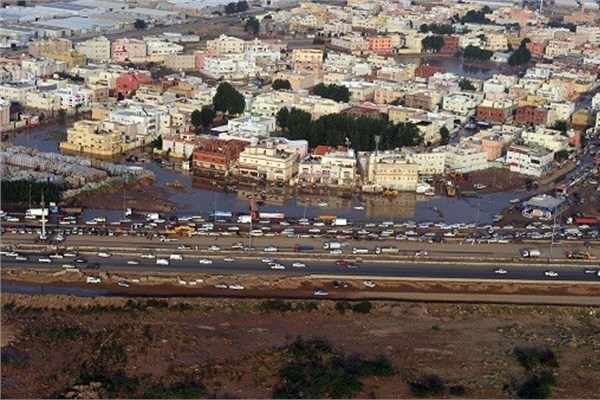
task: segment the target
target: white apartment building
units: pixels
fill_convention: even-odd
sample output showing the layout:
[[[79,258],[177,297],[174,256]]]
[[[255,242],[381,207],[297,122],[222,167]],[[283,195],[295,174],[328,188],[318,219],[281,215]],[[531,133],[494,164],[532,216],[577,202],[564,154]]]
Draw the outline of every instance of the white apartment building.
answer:
[[[575,112],[575,104],[572,102],[555,102],[548,104],[547,108],[554,113],[554,119],[557,120],[568,121],[573,113]]]
[[[184,47],[178,44],[153,38],[146,40],[147,52],[148,56],[155,57],[159,58],[181,53],[183,51]]]
[[[354,80],[350,81],[343,81],[339,83],[344,86],[345,86],[349,89],[350,95],[350,101],[362,102],[369,101],[373,100],[375,90],[377,87],[374,83],[362,81],[363,80]]]
[[[528,130],[521,133],[521,138],[526,145],[536,145],[555,152],[569,148],[569,139],[567,136],[563,136],[560,131],[546,128],[541,126],[536,126],[534,130]]]
[[[75,50],[80,53],[85,55],[89,60],[100,62],[105,62],[110,61],[111,57],[111,45],[110,40],[103,36],[92,38],[75,44]]]
[[[454,92],[444,96],[442,102],[442,110],[464,117],[475,115],[477,106],[483,102],[483,94],[479,93]]]
[[[10,101],[24,103],[26,98],[27,93],[36,89],[33,83],[26,82],[18,83],[7,83],[0,86],[0,98]]]
[[[488,167],[487,155],[488,155],[487,151],[467,144],[449,145],[441,147],[446,151],[445,163],[446,171],[456,171],[465,173],[485,169]]]
[[[356,169],[357,163],[356,156],[353,150],[343,151],[336,150],[321,156],[308,156],[299,163],[298,172],[298,182],[314,183],[326,185],[353,186],[356,181]]]
[[[276,118],[268,116],[243,116],[228,120],[227,131],[219,134],[219,139],[226,140],[231,140],[233,139],[249,141],[254,144],[257,143],[258,139],[267,138],[276,130]]]
[[[393,189],[401,191],[416,191],[419,166],[403,154],[393,151],[387,151],[383,152],[375,152],[370,154],[367,161],[367,184],[374,185],[384,188]]]
[[[287,183],[297,174],[298,168],[298,153],[290,153],[276,148],[276,144],[272,141],[268,141],[265,143],[247,147],[240,153],[239,160],[239,174],[243,177],[259,180],[276,181]]]
[[[184,134],[164,135],[162,141],[162,151],[169,154],[170,156],[188,159],[193,153],[195,149],[198,145],[198,141],[195,134],[191,133],[182,133]]]
[[[539,97],[543,98],[549,102],[559,102],[565,100],[567,96],[566,89],[562,86],[545,83],[534,93]]]
[[[554,157],[553,152],[539,147],[515,145],[510,145],[507,151],[506,158],[506,165],[508,165],[511,171],[534,177],[540,177],[552,169]]]
[[[432,175],[443,174],[445,171],[445,165],[446,151],[441,148],[428,149],[420,148],[403,148],[402,152],[411,163],[415,163],[417,166],[417,170],[420,175]]]
[[[361,55],[369,50],[369,44],[367,40],[360,36],[343,36],[341,37],[333,37],[331,40],[331,45],[340,49],[351,53]]]
[[[160,128],[160,119],[161,113],[155,110],[146,108],[142,106],[131,106],[131,107],[114,110],[109,112],[108,120],[118,122],[125,124],[137,124],[138,128],[137,131],[139,135],[155,137],[157,135]]]
[[[208,50],[216,50],[223,54],[232,53],[243,53],[245,49],[245,41],[242,39],[221,34],[219,37],[212,40],[208,40],[206,44]]]
[[[21,67],[28,72],[34,76],[39,77],[44,77],[51,76],[55,73],[65,72],[67,70],[67,66],[65,62],[61,61],[57,61],[46,59],[39,60],[35,59],[26,59],[21,61]]]
[[[292,53],[292,69],[296,71],[304,71],[317,72],[321,71],[323,62],[323,58],[324,54],[322,50],[318,49],[294,49]]]
[[[87,108],[91,107],[93,100],[93,92],[90,90],[77,85],[70,85],[63,88],[58,88],[52,93],[59,98],[59,104],[61,108],[68,109],[74,109],[78,107],[83,108]]]

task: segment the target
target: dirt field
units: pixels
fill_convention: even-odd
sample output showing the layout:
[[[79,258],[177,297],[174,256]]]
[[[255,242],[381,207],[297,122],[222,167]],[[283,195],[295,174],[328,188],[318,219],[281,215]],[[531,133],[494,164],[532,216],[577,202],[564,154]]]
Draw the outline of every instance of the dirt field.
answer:
[[[139,300],[128,301],[122,298],[76,298],[60,296],[27,296],[2,294],[2,329],[8,328],[16,337],[2,349],[2,398],[39,398],[63,396],[104,397],[125,397],[162,395],[228,398],[269,398],[281,383],[277,373],[283,365],[292,361],[288,345],[298,337],[308,339],[318,336],[345,355],[355,354],[370,360],[382,357],[394,367],[391,376],[361,377],[362,387],[352,395],[359,398],[413,398],[410,382],[430,373],[438,376],[444,381],[443,396],[465,390],[460,397],[477,398],[514,398],[528,374],[519,364],[513,352],[518,347],[549,349],[556,355],[557,365],[552,368],[557,381],[551,396],[561,398],[593,398],[600,392],[599,371],[596,354],[600,349],[600,326],[596,309],[577,307],[546,307],[373,302],[369,313],[344,311],[332,301],[271,303],[256,300],[199,299]],[[199,391],[190,392],[192,386]]]

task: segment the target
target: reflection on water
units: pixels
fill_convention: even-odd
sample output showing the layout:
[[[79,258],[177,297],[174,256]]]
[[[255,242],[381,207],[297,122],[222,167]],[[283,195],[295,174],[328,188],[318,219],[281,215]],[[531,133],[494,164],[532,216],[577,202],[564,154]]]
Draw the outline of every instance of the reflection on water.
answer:
[[[413,218],[415,214],[417,201],[416,200],[417,197],[415,193],[406,193],[400,192],[397,196],[393,197],[375,196],[365,196],[364,201],[365,215],[370,218],[383,219],[406,218]]]
[[[92,289],[58,286],[48,286],[29,284],[25,284],[9,283],[3,282],[1,286],[2,293],[11,293],[33,295],[47,294],[50,295],[66,295],[86,297],[105,296],[110,294],[110,292],[106,290]]]
[[[412,63],[418,65],[422,63],[444,68],[448,72],[450,72],[460,76],[464,76],[470,78],[483,79],[487,79],[491,78],[493,74],[498,73],[498,71],[494,69],[484,68],[463,64],[460,59],[452,57],[438,57],[404,56],[400,55],[395,58],[402,63]]]

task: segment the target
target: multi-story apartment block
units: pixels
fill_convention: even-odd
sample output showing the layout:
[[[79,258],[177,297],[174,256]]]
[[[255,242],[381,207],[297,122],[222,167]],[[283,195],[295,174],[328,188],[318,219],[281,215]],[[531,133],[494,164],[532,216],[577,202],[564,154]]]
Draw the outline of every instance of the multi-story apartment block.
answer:
[[[480,149],[486,152],[488,161],[494,161],[499,159],[505,154],[506,150],[518,134],[522,133],[522,129],[507,125],[495,126],[486,130],[482,130],[471,136],[461,138],[460,143],[468,144],[472,147]]]
[[[239,160],[239,173],[241,177],[258,180],[277,181],[287,183],[297,174],[298,168],[298,154],[292,153],[277,149],[276,145],[272,140],[265,143],[247,147],[240,153]]]
[[[416,191],[419,166],[408,157],[403,154],[392,151],[387,151],[383,152],[372,152],[368,158],[366,180],[368,184],[402,191]]]
[[[135,124],[137,127],[137,134],[141,136],[148,136],[152,138],[156,137],[160,128],[160,117],[162,113],[159,111],[145,107],[133,105],[127,108],[123,108],[115,110],[109,112],[108,120],[125,124]]]
[[[331,40],[331,46],[350,53],[351,54],[361,55],[369,50],[369,42],[360,36],[344,36],[340,37],[333,37]]]
[[[525,106],[516,109],[514,120],[515,124],[529,124],[546,126],[548,123],[549,110],[543,107]]]
[[[445,95],[443,98],[442,105],[442,109],[457,115],[465,117],[475,115],[478,104],[479,106],[483,101],[483,94],[477,93],[456,92]]]
[[[535,130],[527,130],[521,133],[521,138],[526,145],[536,145],[555,152],[569,148],[569,139],[567,136],[563,136],[561,132],[557,130],[548,129],[541,126],[536,126]]]
[[[391,37],[387,36],[378,36],[372,37],[367,38],[369,45],[369,50],[377,54],[392,54],[394,50],[392,46],[392,41]]]
[[[222,54],[235,53],[243,53],[245,49],[245,41],[239,38],[229,36],[222,34],[217,38],[212,40],[208,40],[206,44],[208,50],[215,50]]]
[[[276,118],[269,116],[243,116],[228,120],[227,131],[219,133],[219,139],[224,140],[234,140],[250,142],[254,145],[256,145],[260,139],[268,138],[272,132],[276,131]]]
[[[90,60],[98,62],[105,62],[110,61],[111,57],[111,44],[108,38],[102,36],[97,37],[80,42],[75,45],[75,50],[80,53],[86,56]]]
[[[292,53],[292,66],[293,70],[298,71],[304,71],[317,72],[321,70],[323,63],[323,51],[319,49],[294,49]]]
[[[67,66],[65,62],[48,59],[39,60],[35,59],[25,59],[21,61],[21,68],[28,72],[34,76],[39,77],[46,77],[51,76],[55,73],[65,72],[67,70]]]
[[[488,167],[488,163],[487,159],[488,155],[487,151],[468,144],[462,143],[464,144],[441,146],[446,152],[445,163],[446,171],[457,171],[465,173],[485,169]]]
[[[52,93],[59,98],[59,103],[61,108],[68,109],[83,108],[87,108],[91,107],[93,99],[93,92],[90,90],[77,85],[69,85],[69,86],[57,89]]]
[[[298,178],[299,182],[316,183],[326,185],[353,186],[356,181],[356,168],[357,164],[356,157],[353,150],[349,150],[330,148],[325,151],[318,151],[329,146],[319,146],[315,151],[315,155],[311,155],[302,160],[299,164],[298,171]]]
[[[446,151],[443,149],[435,148],[431,149],[425,148],[402,148],[402,152],[411,163],[415,163],[417,166],[418,175],[432,175],[443,174],[445,171],[445,165]]]
[[[514,104],[512,101],[507,99],[503,100],[496,100],[492,101],[486,99],[478,106],[476,115],[478,119],[494,123],[500,123],[500,124],[512,121],[513,116]]]
[[[554,158],[553,152],[540,147],[512,145],[507,149],[506,160],[506,165],[508,165],[511,171],[534,177],[540,177],[550,171],[552,167]]]
[[[228,174],[237,163],[240,153],[250,144],[246,141],[232,140],[225,140],[210,138],[199,138],[197,147],[193,153],[193,166],[195,169],[226,174]]]
[[[153,38],[153,39],[146,40],[147,50],[147,55],[151,60],[162,61],[167,57],[173,55],[181,53],[183,51],[184,47],[178,44]]]
[[[107,157],[115,156],[138,147],[149,145],[150,139],[136,136],[136,126],[133,124],[124,124],[99,121],[83,120],[75,122],[72,128],[67,129],[67,140],[60,143],[60,150],[67,151],[90,154]]]
[[[137,62],[144,61],[147,55],[147,45],[145,41],[136,39],[123,38],[119,38],[112,43],[111,48],[111,57],[114,62],[124,63],[128,61],[133,62]]]
[[[441,94],[436,91],[422,90],[418,90],[413,92],[405,94],[405,106],[412,108],[417,108],[422,110],[433,111],[437,108],[441,100]]]

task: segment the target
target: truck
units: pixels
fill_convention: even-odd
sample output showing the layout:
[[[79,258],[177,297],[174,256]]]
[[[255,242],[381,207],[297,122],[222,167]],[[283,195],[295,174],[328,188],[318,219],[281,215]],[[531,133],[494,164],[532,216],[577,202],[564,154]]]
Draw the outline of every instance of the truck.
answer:
[[[541,254],[541,252],[539,250],[535,249],[522,249],[521,252],[522,257],[529,258],[535,258],[540,256]]]
[[[146,216],[146,220],[151,221],[155,221],[159,219],[160,219],[160,215],[157,213],[148,213]]]
[[[283,213],[274,213],[260,212],[259,214],[259,218],[262,219],[277,219],[281,220],[285,218],[285,214]]]
[[[332,222],[332,226],[347,226],[348,222],[346,218],[335,218]]]
[[[596,256],[588,252],[577,251],[573,252],[574,251],[571,251],[567,252],[567,258],[572,259],[579,259],[592,260],[596,259]]]
[[[323,248],[326,250],[332,250],[341,249],[342,245],[340,242],[325,242]]]
[[[252,216],[250,215],[240,215],[239,217],[238,215],[237,223],[244,224],[248,224],[252,222]]]
[[[400,250],[396,247],[376,247],[375,252],[377,254],[396,253],[400,252],[398,251]]]
[[[41,217],[42,215],[46,217],[50,214],[48,209],[38,208],[33,208],[31,209],[27,209],[25,214],[25,218],[32,218]]]
[[[352,253],[355,254],[366,254],[370,251],[366,248],[353,248]]]
[[[303,253],[310,253],[314,251],[314,247],[313,246],[299,245],[295,245],[294,250],[294,252]]]
[[[577,217],[574,219],[574,223],[577,225],[596,225],[598,222],[598,218],[594,217]]]

